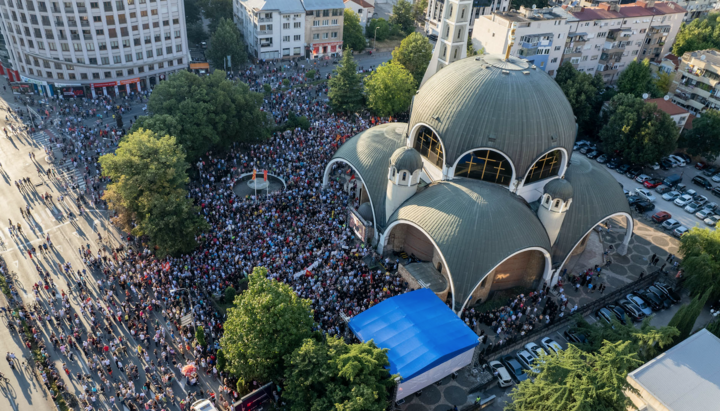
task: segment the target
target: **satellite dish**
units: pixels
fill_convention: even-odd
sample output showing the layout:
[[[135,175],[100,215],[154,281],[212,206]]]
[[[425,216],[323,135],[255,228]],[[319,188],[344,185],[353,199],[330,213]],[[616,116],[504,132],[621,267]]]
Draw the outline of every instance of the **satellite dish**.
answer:
[[[701,55],[700,59],[703,61],[707,60],[706,59],[706,56],[705,55]]]
[[[533,11],[534,10],[536,9],[536,5],[534,3],[532,6]]]
[[[648,98],[649,97],[648,93],[644,93],[642,96],[642,97],[644,100]]]
[[[665,101],[666,101],[670,100],[670,96],[668,95],[666,95],[663,97]]]

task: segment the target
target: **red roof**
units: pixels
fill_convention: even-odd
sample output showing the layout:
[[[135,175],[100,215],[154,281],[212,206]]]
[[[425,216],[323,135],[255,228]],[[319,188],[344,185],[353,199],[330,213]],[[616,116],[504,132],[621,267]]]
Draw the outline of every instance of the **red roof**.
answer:
[[[684,126],[684,129],[691,130],[693,125],[693,122],[696,117],[695,115],[691,114],[688,117]]]
[[[671,116],[675,115],[686,114],[690,112],[680,107],[668,100],[667,102],[664,98],[657,98],[655,99],[646,100],[646,103],[651,104],[656,104],[659,109],[664,112]]]
[[[680,62],[678,57],[671,53],[669,53],[662,59],[666,59],[674,63],[675,69],[677,70],[679,66]]]
[[[363,8],[374,8],[374,5],[364,0],[344,0],[344,3],[351,1],[359,5]]]

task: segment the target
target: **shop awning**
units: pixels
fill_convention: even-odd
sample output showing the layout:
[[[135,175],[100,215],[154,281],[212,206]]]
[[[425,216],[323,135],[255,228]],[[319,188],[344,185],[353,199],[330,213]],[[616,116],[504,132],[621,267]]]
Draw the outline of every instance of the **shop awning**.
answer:
[[[209,69],[209,63],[205,62],[200,62],[202,63],[190,63],[190,69],[194,70],[197,69]]]

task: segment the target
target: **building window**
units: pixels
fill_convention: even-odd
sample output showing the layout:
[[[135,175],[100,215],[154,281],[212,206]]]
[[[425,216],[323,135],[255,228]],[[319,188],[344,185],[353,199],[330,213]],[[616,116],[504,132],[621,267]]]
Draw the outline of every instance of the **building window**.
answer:
[[[444,162],[444,155],[441,143],[437,135],[429,128],[425,126],[421,126],[415,139],[414,143],[414,147],[418,152],[432,163],[441,168]]]
[[[509,186],[512,179],[512,166],[506,157],[502,154],[496,151],[488,150],[480,150],[466,154],[459,160],[455,170],[455,176],[475,179],[494,183]]]
[[[300,41],[301,39],[301,35],[294,35],[294,41]]]
[[[546,154],[534,163],[527,175],[524,184],[526,185],[540,180],[558,175],[561,165],[562,155],[560,150],[555,150]]]

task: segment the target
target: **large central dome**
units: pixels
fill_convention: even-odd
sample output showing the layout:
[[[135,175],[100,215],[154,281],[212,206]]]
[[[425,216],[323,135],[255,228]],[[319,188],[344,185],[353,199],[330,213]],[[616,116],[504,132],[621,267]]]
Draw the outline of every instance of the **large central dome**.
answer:
[[[418,92],[414,99],[410,121],[410,130],[417,130],[426,125],[436,131],[443,146],[445,164],[450,168],[465,153],[471,150],[482,148],[500,151],[512,161],[518,178],[522,178],[530,166],[545,153],[554,148],[564,147],[570,154],[576,137],[576,124],[572,109],[563,92],[554,80],[542,70],[519,58],[511,57],[506,61],[496,55],[473,56],[456,62],[442,69],[430,78]]]

